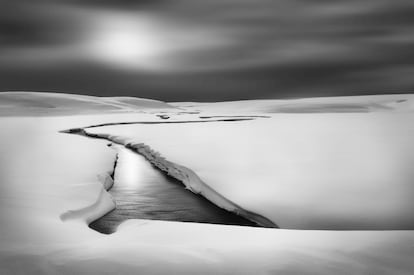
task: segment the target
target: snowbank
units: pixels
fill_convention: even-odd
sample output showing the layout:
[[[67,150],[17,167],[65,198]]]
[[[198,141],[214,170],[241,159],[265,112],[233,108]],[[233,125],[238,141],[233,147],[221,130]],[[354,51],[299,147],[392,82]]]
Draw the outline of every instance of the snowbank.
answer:
[[[101,181],[102,185],[98,196],[95,202],[91,205],[74,210],[69,210],[59,216],[62,221],[79,220],[89,224],[99,218],[116,208],[116,202],[108,192],[114,183],[113,174],[114,176],[114,170],[110,171],[112,172],[101,175],[98,175],[98,179]],[[115,159],[114,169],[115,169],[116,163]]]

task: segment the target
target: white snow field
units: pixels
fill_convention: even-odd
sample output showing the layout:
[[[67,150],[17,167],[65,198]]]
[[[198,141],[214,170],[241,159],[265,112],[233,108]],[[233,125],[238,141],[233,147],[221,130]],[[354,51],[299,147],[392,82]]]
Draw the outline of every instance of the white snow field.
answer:
[[[298,100],[299,108],[294,107],[296,101],[268,101],[236,102],[212,104],[174,104],[182,109],[175,109],[164,103],[149,108],[139,100],[127,99],[128,104],[135,104],[132,112],[129,106],[116,111],[96,110],[88,104],[88,110],[77,110],[76,106],[64,111],[37,110],[35,117],[30,116],[29,102],[49,102],[33,93],[26,93],[25,103],[20,106],[13,95],[7,95],[9,110],[15,103],[21,107],[18,113],[3,114],[0,121],[0,274],[414,274],[413,187],[413,116],[414,96],[405,95],[320,99],[313,99],[317,106],[307,107],[303,100]],[[272,220],[282,228],[296,228],[291,230],[144,220],[130,220],[122,224],[113,235],[103,235],[88,228],[87,223],[114,208],[114,202],[105,190],[111,183],[108,177],[114,166],[115,151],[105,145],[109,142],[58,131],[106,123],[139,122],[201,121],[199,116],[264,115],[271,117],[245,121],[168,124],[136,124],[85,128],[90,133],[109,133],[122,142],[129,139],[137,143],[145,143],[171,162],[190,169],[208,186],[230,201]],[[352,100],[352,104],[375,106],[349,111],[350,107],[339,106],[345,100]],[[372,229],[362,231],[296,230],[301,229]],[[290,104],[289,111],[273,111],[283,104]],[[171,118],[166,121],[155,115],[166,111]],[[65,95],[73,102],[79,99],[74,95]],[[308,113],[293,110],[308,108]],[[410,229],[406,230],[379,230],[375,229]],[[57,104],[53,109],[64,108]]]
[[[152,109],[156,109],[159,111],[163,109],[168,110],[175,109],[172,106],[160,101],[139,98],[123,97],[101,97],[78,95],[58,93],[8,92],[0,92],[0,116],[39,116],[85,114],[131,112],[140,112],[144,110],[148,112]]]

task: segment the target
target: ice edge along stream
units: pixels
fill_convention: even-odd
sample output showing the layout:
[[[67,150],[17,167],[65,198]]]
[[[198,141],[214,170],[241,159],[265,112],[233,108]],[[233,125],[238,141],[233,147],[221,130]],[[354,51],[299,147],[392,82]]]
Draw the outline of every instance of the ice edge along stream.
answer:
[[[160,153],[154,150],[148,145],[141,143],[132,143],[121,137],[102,134],[95,134],[87,132],[85,129],[98,127],[95,125],[82,128],[74,128],[61,131],[63,133],[75,134],[92,138],[103,139],[120,145],[141,155],[155,167],[181,182],[185,187],[187,189],[196,194],[200,195],[218,207],[247,219],[263,227],[270,228],[278,228],[278,226],[272,221],[260,215],[247,210],[229,200],[220,194],[201,180],[195,172],[188,168],[169,161],[162,157]],[[107,191],[111,188],[105,188],[104,192]],[[109,125],[117,125],[116,123],[112,123]],[[114,172],[116,166],[116,162],[115,160]],[[106,124],[102,124],[101,126],[106,126]],[[225,120],[228,121],[235,121],[233,120]],[[121,125],[125,123],[118,123]],[[102,216],[106,214],[105,212]]]

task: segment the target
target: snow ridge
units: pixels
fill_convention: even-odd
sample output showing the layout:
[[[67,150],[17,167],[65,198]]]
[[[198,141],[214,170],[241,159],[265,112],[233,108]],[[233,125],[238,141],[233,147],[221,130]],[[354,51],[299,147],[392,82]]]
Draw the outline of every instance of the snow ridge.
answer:
[[[229,200],[220,194],[201,180],[199,176],[195,172],[188,168],[169,161],[163,157],[160,153],[154,150],[149,146],[143,143],[134,143],[122,137],[118,136],[103,134],[96,134],[88,132],[84,129],[80,128],[72,129],[61,132],[76,134],[94,138],[104,139],[123,146],[141,155],[151,163],[152,165],[168,174],[170,176],[182,182],[186,188],[194,193],[202,196],[219,207],[248,219],[264,227],[273,228],[279,228],[276,224],[267,218],[247,210]]]
[[[99,194],[97,198],[94,203],[88,206],[75,210],[70,210],[59,216],[62,221],[75,220],[79,220],[84,222],[89,225],[92,222],[98,219],[106,214],[116,208],[116,203],[112,196],[108,192],[112,187],[114,183],[114,176],[118,158],[118,154],[117,153],[114,163],[113,170],[109,172],[103,174],[97,175],[102,184]]]

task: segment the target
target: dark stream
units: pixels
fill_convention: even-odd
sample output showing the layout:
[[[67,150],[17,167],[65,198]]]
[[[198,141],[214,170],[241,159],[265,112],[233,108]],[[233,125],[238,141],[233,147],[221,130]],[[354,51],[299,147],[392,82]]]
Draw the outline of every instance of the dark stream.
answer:
[[[118,160],[115,172],[115,183],[111,190],[109,191],[114,198],[117,205],[116,209],[99,219],[93,222],[89,226],[93,229],[102,233],[109,234],[115,232],[118,225],[128,219],[145,219],[177,221],[252,226],[257,226],[256,224],[242,217],[222,209],[211,203],[203,197],[195,194],[190,191],[185,189],[182,183],[166,175],[154,167],[140,155],[122,147],[119,147],[119,151]]]

